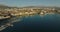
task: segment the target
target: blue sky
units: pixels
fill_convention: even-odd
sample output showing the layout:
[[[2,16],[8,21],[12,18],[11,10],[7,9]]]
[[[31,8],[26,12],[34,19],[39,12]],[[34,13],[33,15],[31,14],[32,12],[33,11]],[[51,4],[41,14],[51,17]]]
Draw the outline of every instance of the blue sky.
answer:
[[[4,5],[13,6],[21,7],[28,6],[56,6],[60,7],[60,0],[0,0],[0,4]]]

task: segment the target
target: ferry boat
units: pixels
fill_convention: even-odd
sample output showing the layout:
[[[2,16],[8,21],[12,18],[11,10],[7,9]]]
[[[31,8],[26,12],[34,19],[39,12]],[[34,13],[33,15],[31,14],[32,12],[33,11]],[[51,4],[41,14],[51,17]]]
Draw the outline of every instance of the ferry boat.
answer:
[[[0,15],[0,20],[10,18],[10,16],[5,16],[7,17],[1,16]]]

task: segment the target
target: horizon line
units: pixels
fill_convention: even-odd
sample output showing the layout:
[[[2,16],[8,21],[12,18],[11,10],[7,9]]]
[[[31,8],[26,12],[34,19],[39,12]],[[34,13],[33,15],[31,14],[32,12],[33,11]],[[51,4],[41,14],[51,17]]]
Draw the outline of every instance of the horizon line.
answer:
[[[43,7],[41,6],[46,7],[58,7],[60,6],[56,6],[50,5],[51,6],[41,5],[30,5],[26,6],[28,5],[24,6],[11,6],[3,4],[0,4],[0,6],[4,6],[13,7],[28,7],[33,6],[37,7],[35,6],[40,7],[38,6]]]

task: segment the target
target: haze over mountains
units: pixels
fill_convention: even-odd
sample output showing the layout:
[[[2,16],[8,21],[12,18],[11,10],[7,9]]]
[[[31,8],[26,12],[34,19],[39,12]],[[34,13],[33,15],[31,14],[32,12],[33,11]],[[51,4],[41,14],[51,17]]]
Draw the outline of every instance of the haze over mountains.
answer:
[[[52,6],[32,6],[20,7],[12,7],[4,5],[0,5],[0,8],[60,8],[60,7]]]

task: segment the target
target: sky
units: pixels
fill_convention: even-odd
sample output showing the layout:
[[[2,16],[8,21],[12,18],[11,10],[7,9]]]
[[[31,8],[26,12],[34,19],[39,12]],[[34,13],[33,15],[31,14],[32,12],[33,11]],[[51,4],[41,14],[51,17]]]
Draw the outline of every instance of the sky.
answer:
[[[0,0],[0,5],[4,5],[11,6],[21,7],[28,6],[56,6],[60,7],[60,0]]]

